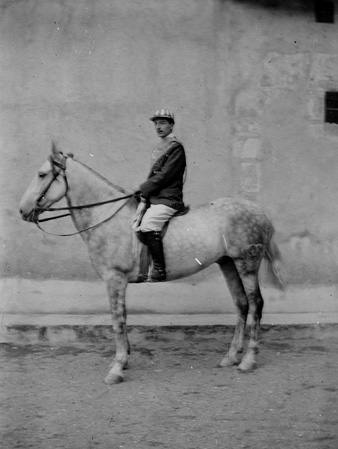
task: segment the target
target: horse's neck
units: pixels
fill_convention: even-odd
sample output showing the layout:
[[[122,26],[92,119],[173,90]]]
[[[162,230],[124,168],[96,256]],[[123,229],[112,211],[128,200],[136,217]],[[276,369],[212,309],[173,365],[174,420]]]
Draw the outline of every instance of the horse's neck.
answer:
[[[71,159],[67,160],[67,171],[66,173],[68,185],[68,190],[67,197],[72,206],[87,204],[109,200],[123,195],[123,190],[118,188],[102,177],[100,175],[84,165]]]
[[[132,220],[135,213],[136,200],[129,201],[129,198],[95,207],[82,208],[70,210],[74,225],[87,245],[92,262],[100,274],[107,272],[107,260],[118,259],[119,255],[123,254],[121,265],[132,262],[134,255],[134,243],[132,227]],[[66,175],[68,184],[67,201],[70,206],[86,205],[115,199],[126,196],[126,191],[114,185],[100,175],[79,162],[70,159],[67,163]],[[119,252],[115,249],[119,244]]]
[[[111,200],[125,195],[124,190],[114,185],[97,173],[80,163],[70,159],[67,163],[66,175],[68,184],[67,201],[69,206],[81,206]],[[76,209],[70,210],[75,227],[79,230],[89,228],[107,220],[109,217],[114,218],[114,230],[124,229],[130,224],[133,211],[130,207],[123,207],[120,213],[118,211],[122,203],[120,201],[94,207]],[[87,238],[84,234],[80,234],[83,238]]]

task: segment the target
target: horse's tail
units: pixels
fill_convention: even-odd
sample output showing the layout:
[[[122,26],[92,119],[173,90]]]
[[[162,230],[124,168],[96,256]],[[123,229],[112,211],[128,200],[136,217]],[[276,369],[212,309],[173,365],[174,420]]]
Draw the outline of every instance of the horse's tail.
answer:
[[[272,225],[271,226],[270,235],[264,257],[267,261],[268,271],[269,276],[273,283],[280,289],[284,290],[286,286],[286,272],[284,263],[281,254],[277,245],[274,239],[274,233],[275,231]]]

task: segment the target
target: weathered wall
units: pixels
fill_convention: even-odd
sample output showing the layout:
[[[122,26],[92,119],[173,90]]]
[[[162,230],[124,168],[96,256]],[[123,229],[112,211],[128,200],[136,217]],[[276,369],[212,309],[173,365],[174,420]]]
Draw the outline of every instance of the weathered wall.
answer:
[[[32,225],[20,221],[17,209],[22,193],[48,154],[52,137],[67,151],[74,152],[77,157],[114,182],[128,188],[135,187],[143,180],[148,170],[150,149],[156,141],[148,116],[158,107],[171,107],[177,114],[176,134],[185,142],[189,168],[185,192],[186,202],[195,205],[220,196],[242,195],[261,203],[273,220],[281,249],[287,263],[290,281],[299,284],[323,284],[338,283],[338,238],[336,230],[338,206],[335,196],[338,186],[337,126],[323,124],[324,91],[337,88],[338,58],[338,26],[315,23],[311,2],[266,2],[262,1],[178,0],[68,1],[44,0],[2,1],[0,21],[1,29],[1,164],[2,256],[3,276],[39,278],[96,280],[96,276],[88,261],[86,250],[78,236],[64,239],[44,235]],[[49,231],[72,231],[71,223],[66,220],[45,225]],[[193,282],[205,279],[202,272]],[[208,276],[218,276],[214,270]]]

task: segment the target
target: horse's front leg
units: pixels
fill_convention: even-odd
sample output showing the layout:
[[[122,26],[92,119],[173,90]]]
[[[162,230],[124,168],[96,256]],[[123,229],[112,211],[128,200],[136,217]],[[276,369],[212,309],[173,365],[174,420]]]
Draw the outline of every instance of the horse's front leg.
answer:
[[[115,272],[113,277],[107,282],[106,281],[109,298],[113,329],[115,336],[116,352],[115,357],[109,368],[109,372],[105,379],[105,383],[110,384],[114,384],[122,382],[124,379],[123,369],[127,368],[128,360],[128,355],[130,352],[130,348],[127,334],[126,323],[126,312],[125,297],[127,285],[127,278],[123,273]]]

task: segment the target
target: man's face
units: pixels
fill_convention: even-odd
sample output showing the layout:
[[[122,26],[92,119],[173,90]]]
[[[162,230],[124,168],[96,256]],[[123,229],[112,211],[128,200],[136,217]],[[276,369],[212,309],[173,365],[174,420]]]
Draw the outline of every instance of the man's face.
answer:
[[[159,119],[154,121],[155,130],[157,134],[160,138],[164,138],[171,133],[174,125],[167,120],[165,119]]]

